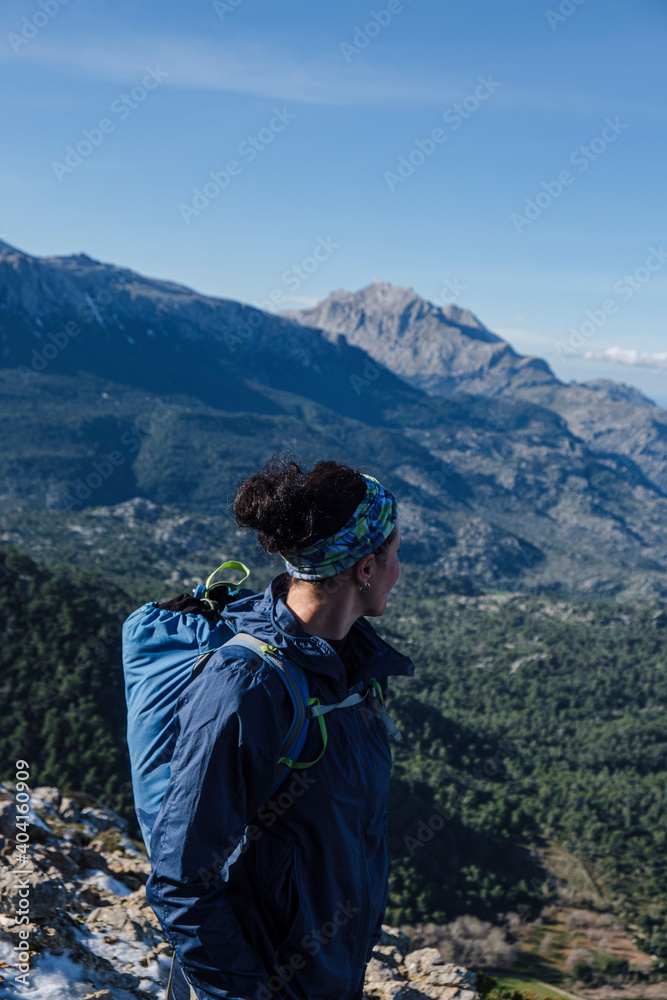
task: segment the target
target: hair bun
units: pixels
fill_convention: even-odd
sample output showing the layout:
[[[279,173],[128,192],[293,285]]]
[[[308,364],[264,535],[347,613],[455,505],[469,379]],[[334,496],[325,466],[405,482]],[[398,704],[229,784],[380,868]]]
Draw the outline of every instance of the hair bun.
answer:
[[[244,481],[237,491],[233,506],[234,522],[257,532],[260,545],[269,553],[299,551],[319,539],[329,537],[345,524],[365,495],[366,485],[359,471],[333,461],[320,461],[308,472],[304,472],[296,462],[275,456],[264,468]]]

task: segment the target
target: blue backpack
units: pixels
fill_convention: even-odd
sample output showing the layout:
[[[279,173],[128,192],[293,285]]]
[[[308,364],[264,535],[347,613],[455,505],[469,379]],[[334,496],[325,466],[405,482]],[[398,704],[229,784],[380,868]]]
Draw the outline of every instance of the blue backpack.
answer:
[[[362,701],[368,693],[350,695],[342,701],[331,705],[320,705],[319,700],[308,696],[307,678],[302,668],[284,658],[275,648],[245,633],[235,634],[231,624],[220,617],[220,612],[230,602],[255,593],[239,586],[250,574],[244,564],[234,561],[224,562],[192,595],[184,594],[163,604],[152,602],[145,604],[130,615],[123,625],[122,650],[127,710],[127,735],[136,813],[149,857],[151,833],[167,786],[176,739],[175,711],[179,698],[191,680],[199,674],[215,651],[226,645],[239,645],[253,650],[278,672],[291,698],[294,710],[293,721],[283,740],[270,796],[275,792],[292,768],[308,768],[318,761],[326,749],[327,737],[323,715],[333,709],[346,707]],[[297,761],[307,735],[308,721],[316,717],[323,737],[323,748],[316,760],[305,763]],[[225,581],[211,582],[222,569],[233,569],[246,573],[238,585]],[[385,710],[378,706],[382,699],[380,685],[373,680],[371,707],[388,720]]]

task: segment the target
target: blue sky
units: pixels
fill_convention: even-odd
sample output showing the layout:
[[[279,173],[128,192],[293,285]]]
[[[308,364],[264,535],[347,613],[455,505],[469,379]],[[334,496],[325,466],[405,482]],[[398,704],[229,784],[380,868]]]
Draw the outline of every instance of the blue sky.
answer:
[[[377,278],[413,288],[431,301],[453,302],[469,308],[522,352],[541,355],[563,379],[607,377],[636,385],[667,406],[667,226],[664,178],[667,144],[664,56],[667,46],[667,8],[662,0],[381,0],[376,4],[351,0],[207,0],[186,4],[165,0],[4,0],[1,13],[0,56],[2,126],[0,238],[36,256],[78,252],[192,286],[202,292],[257,303],[274,294],[284,308],[305,307],[337,288],[358,289]],[[300,269],[320,240],[331,247],[312,274]]]

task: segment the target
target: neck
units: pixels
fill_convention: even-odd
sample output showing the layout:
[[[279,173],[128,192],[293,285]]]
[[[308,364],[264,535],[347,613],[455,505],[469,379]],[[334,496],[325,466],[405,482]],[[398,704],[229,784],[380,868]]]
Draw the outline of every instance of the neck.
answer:
[[[306,634],[318,636],[327,640],[338,640],[344,638],[361,614],[355,592],[349,588],[344,587],[334,593],[329,592],[303,582],[293,582],[284,600],[287,606],[294,615]]]

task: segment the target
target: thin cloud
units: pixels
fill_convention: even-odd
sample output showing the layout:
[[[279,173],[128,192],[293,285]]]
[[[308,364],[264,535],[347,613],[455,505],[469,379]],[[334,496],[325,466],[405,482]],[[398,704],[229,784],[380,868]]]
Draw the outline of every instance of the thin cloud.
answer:
[[[127,86],[145,72],[145,66],[159,64],[161,70],[169,74],[166,83],[171,88],[219,91],[315,104],[334,105],[392,101],[449,103],[457,97],[457,88],[440,83],[433,84],[393,72],[384,74],[369,62],[350,68],[334,57],[319,56],[316,60],[300,58],[294,53],[282,52],[258,44],[232,47],[209,39],[172,39],[165,36],[106,41],[104,47],[83,41],[77,44],[34,42],[21,53],[22,60],[61,73],[65,73],[89,81],[112,82]],[[7,53],[0,50],[0,58],[8,59]]]
[[[632,349],[625,349],[613,347],[600,352],[588,351],[582,356],[587,360],[606,361],[627,366],[643,367],[655,369],[667,369],[667,352],[653,353],[645,353]]]
[[[106,39],[102,47],[97,39],[57,40],[37,38],[20,51],[20,61],[91,82],[111,82],[128,87],[145,71],[145,65],[158,63],[170,75],[166,83],[170,88],[217,91],[318,105],[349,105],[392,102],[431,104],[444,108],[464,98],[477,84],[477,78],[463,79],[459,72],[449,80],[429,79],[410,70],[403,72],[395,65],[382,65],[369,53],[352,65],[346,65],[333,40],[330,50],[307,56],[270,44],[236,42],[233,47],[219,38],[178,38],[150,35]],[[479,69],[499,79],[498,107],[587,116],[609,110],[595,95],[584,99],[581,94],[512,86],[493,65]],[[0,48],[0,62],[16,64],[17,57],[8,46]],[[635,112],[667,114],[664,108],[632,107]],[[631,107],[622,101],[613,110],[627,114]]]

